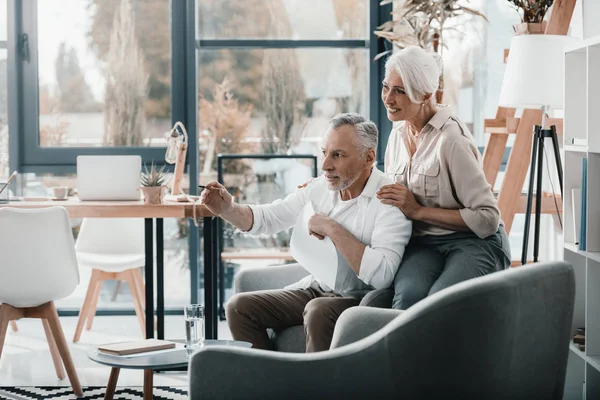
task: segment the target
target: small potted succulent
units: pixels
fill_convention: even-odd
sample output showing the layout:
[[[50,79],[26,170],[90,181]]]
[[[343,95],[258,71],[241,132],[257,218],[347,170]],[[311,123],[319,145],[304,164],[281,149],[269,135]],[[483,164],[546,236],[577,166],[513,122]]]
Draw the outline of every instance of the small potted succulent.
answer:
[[[516,35],[527,34],[544,34],[547,24],[544,18],[548,10],[553,4],[554,0],[508,0],[514,7],[518,11],[521,18],[521,23],[513,26]]]
[[[169,177],[165,171],[165,166],[158,168],[153,163],[149,169],[146,165],[141,176],[141,187],[144,197],[144,203],[149,204],[161,204],[164,194],[164,189]]]

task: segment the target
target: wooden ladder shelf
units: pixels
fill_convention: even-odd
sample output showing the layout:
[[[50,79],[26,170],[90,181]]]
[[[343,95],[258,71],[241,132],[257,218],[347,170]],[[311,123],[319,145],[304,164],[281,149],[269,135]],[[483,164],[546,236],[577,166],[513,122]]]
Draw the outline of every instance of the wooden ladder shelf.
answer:
[[[483,167],[487,181],[494,187],[504,154],[509,134],[515,134],[515,140],[508,161],[503,181],[497,197],[502,219],[505,225],[506,233],[510,233],[515,214],[525,212],[526,200],[526,193],[522,192],[530,163],[534,126],[542,124],[542,110],[530,109],[524,109],[520,118],[515,118],[515,108],[498,107],[495,118],[485,120],[484,131],[491,134],[483,156]],[[548,23],[545,34],[567,35],[576,0],[554,0],[553,10]],[[562,211],[562,200],[559,194],[556,195],[556,204],[553,194],[544,192],[542,202],[542,213],[557,214],[557,208]],[[563,119],[547,118],[545,127],[556,125],[558,134],[562,136],[563,128]]]

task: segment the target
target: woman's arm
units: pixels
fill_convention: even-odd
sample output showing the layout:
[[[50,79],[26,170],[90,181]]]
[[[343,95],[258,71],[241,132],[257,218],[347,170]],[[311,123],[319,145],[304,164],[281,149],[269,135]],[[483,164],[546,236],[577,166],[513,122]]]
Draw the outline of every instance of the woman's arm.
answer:
[[[389,204],[397,207],[410,219],[414,221],[423,221],[429,224],[456,231],[470,231],[470,229],[463,219],[460,210],[453,210],[421,206],[416,200],[412,192],[405,186],[396,182],[395,184],[385,185],[378,191],[377,196],[383,204]]]
[[[452,187],[457,199],[464,207],[459,212],[465,224],[480,238],[486,238],[497,231],[500,221],[500,213],[497,201],[492,191],[491,185],[487,181],[481,164],[478,158],[479,153],[474,144],[465,137],[460,140],[456,140],[450,147],[446,157],[447,166]]]
[[[414,220],[426,222],[426,223],[450,230],[461,231],[471,231],[463,219],[459,210],[454,210],[421,206],[415,216]]]

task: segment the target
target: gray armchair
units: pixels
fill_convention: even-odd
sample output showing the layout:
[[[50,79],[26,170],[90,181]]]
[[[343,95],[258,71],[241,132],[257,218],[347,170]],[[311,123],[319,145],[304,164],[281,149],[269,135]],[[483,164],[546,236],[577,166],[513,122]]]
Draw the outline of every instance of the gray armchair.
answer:
[[[236,293],[274,289],[280,289],[299,280],[308,275],[308,272],[298,264],[288,264],[288,265],[243,269],[236,275],[235,284]],[[273,341],[274,349],[278,351],[287,352],[304,353],[306,349],[306,338],[303,326],[299,325],[280,331],[269,331],[269,335]],[[386,308],[390,308],[392,304],[393,294],[393,289],[385,289],[383,290],[374,290],[368,293],[362,300],[360,305],[363,306]]]
[[[357,398],[394,398],[527,399],[561,399],[563,394],[574,301],[575,282],[572,267],[564,262],[551,262],[510,269],[460,283],[428,297],[404,312],[366,307],[351,308],[342,313],[336,325],[333,342],[329,351],[307,354],[294,354],[224,346],[205,347],[193,355],[189,367],[190,396],[192,400],[202,399]]]

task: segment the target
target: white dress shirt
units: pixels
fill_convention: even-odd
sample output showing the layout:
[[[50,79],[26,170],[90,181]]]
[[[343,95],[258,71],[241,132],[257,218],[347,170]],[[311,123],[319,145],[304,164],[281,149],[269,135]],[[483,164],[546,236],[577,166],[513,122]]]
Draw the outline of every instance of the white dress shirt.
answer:
[[[316,212],[324,213],[341,225],[366,246],[361,262],[358,278],[366,284],[376,289],[390,288],[397,271],[406,246],[411,236],[412,224],[397,207],[382,204],[376,197],[376,193],[380,187],[394,182],[374,167],[363,191],[357,198],[347,201],[341,200],[339,191],[329,190],[324,176],[315,179],[302,189],[298,189],[285,198],[266,205],[249,205],[255,217],[253,226],[247,233],[252,235],[273,234],[294,226],[298,218],[302,218],[302,211],[308,200],[312,201]],[[333,291],[310,275],[294,284],[286,287],[286,289],[304,289],[318,285],[323,291]]]

